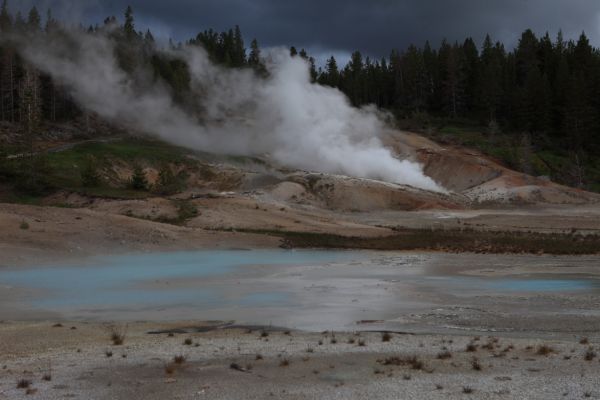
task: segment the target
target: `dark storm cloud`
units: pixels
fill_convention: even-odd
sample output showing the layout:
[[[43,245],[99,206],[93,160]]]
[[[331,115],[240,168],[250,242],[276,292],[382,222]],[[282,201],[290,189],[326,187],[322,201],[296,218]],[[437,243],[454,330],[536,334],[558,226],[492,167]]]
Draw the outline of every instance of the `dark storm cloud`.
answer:
[[[48,5],[72,16],[85,16],[88,22],[101,20],[108,15],[121,16],[127,4],[131,4],[135,11],[139,29],[149,27],[163,37],[168,36],[184,40],[209,27],[220,30],[239,24],[247,38],[256,37],[263,46],[292,45],[308,48],[315,52],[324,54],[330,52],[346,53],[354,49],[376,56],[387,55],[392,48],[404,48],[411,43],[422,44],[426,39],[437,45],[444,37],[453,42],[471,35],[479,44],[487,32],[510,47],[515,45],[521,32],[528,27],[541,34],[548,31],[554,36],[561,28],[566,38],[576,38],[584,29],[595,45],[600,44],[600,0],[349,0],[107,0],[20,0],[24,7],[35,3],[46,9]]]

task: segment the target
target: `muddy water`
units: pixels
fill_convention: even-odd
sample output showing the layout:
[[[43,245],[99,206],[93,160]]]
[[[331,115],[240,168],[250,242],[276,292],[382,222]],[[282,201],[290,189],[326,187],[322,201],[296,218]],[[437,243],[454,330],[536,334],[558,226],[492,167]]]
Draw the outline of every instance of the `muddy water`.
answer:
[[[241,323],[270,324],[313,330],[334,329],[392,329],[412,331],[441,331],[544,332],[552,334],[583,333],[600,329],[600,257],[558,257],[421,254],[334,251],[240,251],[230,250],[148,254],[97,257],[78,264],[0,269],[0,319],[57,318],[89,320],[234,320]]]

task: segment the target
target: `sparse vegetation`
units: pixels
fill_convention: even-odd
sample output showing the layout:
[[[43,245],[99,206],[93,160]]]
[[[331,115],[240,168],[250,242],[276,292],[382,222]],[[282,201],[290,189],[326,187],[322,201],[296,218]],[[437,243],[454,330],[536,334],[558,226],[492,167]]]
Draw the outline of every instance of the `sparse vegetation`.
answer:
[[[97,161],[93,157],[89,156],[86,160],[85,164],[81,172],[81,185],[87,188],[91,188],[99,186],[101,178],[98,169]]]
[[[286,367],[290,365],[290,361],[286,358],[283,358],[280,362],[279,366],[282,367]]]
[[[110,338],[112,342],[113,345],[118,346],[123,345],[126,337],[126,328],[112,327],[111,330]]]
[[[193,342],[192,338],[186,338],[183,343],[184,345],[188,345],[189,346],[193,344]]]
[[[144,191],[148,189],[148,182],[145,173],[143,169],[140,165],[135,165],[134,168],[133,173],[130,179],[129,186],[130,184],[131,189],[139,191]]]
[[[597,355],[593,348],[592,349],[590,346],[584,355],[584,359],[587,361],[591,361],[595,359]]]
[[[176,355],[175,357],[174,355],[173,362],[176,364],[180,365],[185,363],[186,361],[186,357],[183,355]]]
[[[19,389],[26,389],[30,387],[32,383],[30,380],[25,379],[21,379],[17,381],[17,386],[15,386]]]
[[[424,363],[418,359],[418,357],[414,355],[406,357],[392,356],[379,361],[380,363],[384,365],[407,366],[415,370],[420,370],[424,369]]]
[[[490,254],[505,253],[531,253],[536,254],[542,252],[547,254],[564,255],[598,254],[600,250],[600,235],[587,235],[574,238],[571,234],[557,233],[542,233],[515,231],[507,232],[499,231],[459,229],[412,229],[398,228],[395,235],[376,238],[352,237],[330,234],[253,229],[239,229],[240,232],[266,234],[281,237],[290,247],[305,248],[369,249],[374,250],[428,250],[458,252],[481,252]]]
[[[478,347],[474,343],[470,342],[472,343],[467,344],[465,351],[468,352],[476,352]]]
[[[480,371],[482,370],[482,367],[478,359],[474,357],[471,361],[471,365],[473,370]]]
[[[166,363],[164,367],[165,372],[167,375],[171,375],[175,373],[176,369],[176,365],[172,363]]]
[[[555,351],[551,346],[545,345],[540,345],[537,349],[536,354],[539,355],[546,356],[550,354],[555,353]]]
[[[437,354],[437,359],[443,360],[452,358],[452,354],[447,350],[446,350]]]
[[[22,220],[20,224],[20,229],[23,230],[28,230],[30,228],[29,223],[28,223],[24,220]]]
[[[462,392],[465,394],[472,394],[474,391],[471,387],[467,386],[465,386],[462,388]]]
[[[392,339],[392,335],[388,332],[384,332],[382,335],[382,342],[388,342]]]

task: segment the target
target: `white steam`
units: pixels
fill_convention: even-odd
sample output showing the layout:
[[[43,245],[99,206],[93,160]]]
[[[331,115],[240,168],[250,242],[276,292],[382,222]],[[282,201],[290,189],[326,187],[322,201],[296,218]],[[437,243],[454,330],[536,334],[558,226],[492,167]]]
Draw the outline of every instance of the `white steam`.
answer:
[[[190,69],[193,91],[202,110],[202,118],[197,118],[176,105],[167,89],[161,83],[142,87],[132,81],[116,64],[112,42],[100,35],[79,34],[76,38],[49,43],[31,41],[25,46],[24,55],[27,60],[65,86],[79,104],[105,118],[157,136],[172,143],[204,151],[245,155],[259,155],[267,153],[280,164],[302,169],[376,179],[409,185],[428,190],[445,191],[431,179],[424,175],[420,164],[395,158],[379,139],[378,134],[388,129],[375,107],[353,108],[341,91],[311,83],[306,63],[298,57],[291,58],[285,50],[271,50],[267,58],[268,78],[258,78],[251,70],[225,69],[212,64],[203,50],[197,47],[186,47],[175,55],[187,61]]]

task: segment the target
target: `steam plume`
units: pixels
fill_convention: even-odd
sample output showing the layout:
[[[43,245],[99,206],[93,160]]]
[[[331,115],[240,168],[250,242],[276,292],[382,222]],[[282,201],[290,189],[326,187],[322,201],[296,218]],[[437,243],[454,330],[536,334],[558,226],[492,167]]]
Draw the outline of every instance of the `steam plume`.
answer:
[[[205,151],[245,155],[261,155],[267,153],[279,163],[297,168],[369,178],[410,185],[428,190],[443,191],[432,179],[424,175],[420,165],[410,161],[397,159],[380,141],[378,134],[388,129],[379,112],[372,107],[354,108],[340,91],[311,83],[306,63],[298,57],[291,58],[284,49],[271,49],[267,58],[268,78],[258,78],[251,70],[225,69],[211,63],[205,51],[197,47],[185,47],[174,55],[187,60],[192,78],[192,87],[203,110],[203,117],[199,119],[175,104],[168,90],[160,84],[139,86],[116,64],[113,43],[104,36],[79,33],[77,36],[69,35],[69,40],[36,40],[27,42],[23,55],[27,60],[65,86],[76,101],[83,107],[107,119],[159,137],[174,144]]]

